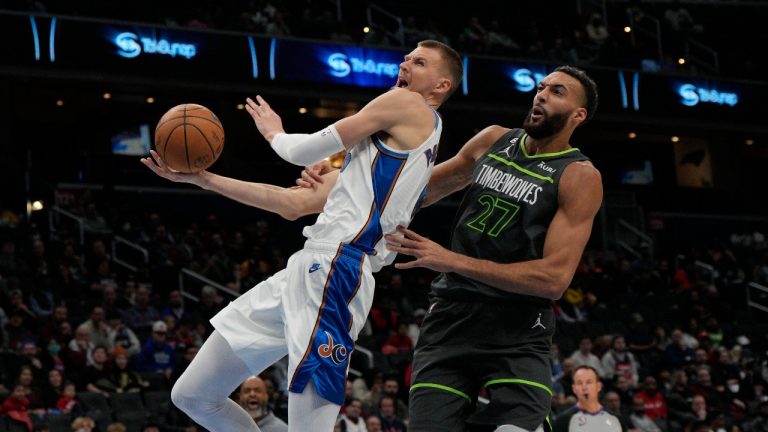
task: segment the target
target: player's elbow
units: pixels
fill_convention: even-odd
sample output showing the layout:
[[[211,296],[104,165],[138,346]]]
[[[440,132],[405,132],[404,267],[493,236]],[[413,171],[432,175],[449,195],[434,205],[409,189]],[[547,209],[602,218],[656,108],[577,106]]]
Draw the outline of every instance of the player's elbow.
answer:
[[[571,282],[572,277],[565,275],[554,275],[552,284],[550,286],[549,293],[549,299],[555,301],[560,299],[569,287]]]

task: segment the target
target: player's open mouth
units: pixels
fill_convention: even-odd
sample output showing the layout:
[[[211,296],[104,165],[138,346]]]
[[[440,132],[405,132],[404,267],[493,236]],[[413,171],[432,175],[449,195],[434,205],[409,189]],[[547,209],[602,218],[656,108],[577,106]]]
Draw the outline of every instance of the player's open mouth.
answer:
[[[530,116],[532,121],[537,121],[543,117],[545,113],[546,112],[542,109],[538,107],[534,107],[531,111],[531,115]]]
[[[408,82],[406,80],[402,78],[398,78],[398,79],[396,83],[396,87],[400,88],[404,88],[408,86]]]
[[[258,400],[253,399],[255,400],[249,400],[247,404],[249,409],[251,410],[255,410],[259,408],[260,406]]]

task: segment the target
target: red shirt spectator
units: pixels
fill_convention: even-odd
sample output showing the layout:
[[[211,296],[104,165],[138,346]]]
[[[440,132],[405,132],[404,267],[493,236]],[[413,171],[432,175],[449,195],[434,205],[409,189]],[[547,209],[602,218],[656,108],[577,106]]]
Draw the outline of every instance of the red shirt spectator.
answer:
[[[644,381],[643,390],[637,392],[634,396],[636,398],[642,399],[644,404],[645,413],[652,421],[660,418],[664,419],[668,419],[668,410],[666,401],[663,395],[658,391],[656,379],[651,376],[647,376]]]

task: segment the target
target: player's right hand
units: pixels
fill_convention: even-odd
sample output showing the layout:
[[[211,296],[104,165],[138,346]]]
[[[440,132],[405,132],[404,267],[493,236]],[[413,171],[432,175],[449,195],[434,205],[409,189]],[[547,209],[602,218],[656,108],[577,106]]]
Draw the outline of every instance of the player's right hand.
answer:
[[[140,162],[146,166],[156,174],[159,176],[174,182],[197,184],[201,176],[202,171],[195,173],[183,173],[173,170],[165,164],[161,157],[157,154],[155,150],[150,150],[151,157],[141,158]]]
[[[260,95],[256,95],[256,102],[250,98],[246,98],[246,102],[245,106],[246,110],[252,117],[259,131],[270,144],[277,133],[285,133],[283,128],[281,119],[278,115]]]
[[[301,177],[296,180],[296,184],[300,187],[317,189],[318,185],[324,183],[323,175],[335,169],[333,168],[328,160],[323,160],[310,166],[305,167],[301,174]]]

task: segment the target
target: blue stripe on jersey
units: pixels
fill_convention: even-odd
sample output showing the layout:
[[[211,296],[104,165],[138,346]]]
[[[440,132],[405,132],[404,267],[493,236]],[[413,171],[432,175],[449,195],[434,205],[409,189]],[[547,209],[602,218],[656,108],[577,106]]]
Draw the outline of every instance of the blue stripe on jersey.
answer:
[[[439,124],[439,117],[436,111],[433,110],[433,112],[435,119],[435,124],[434,128],[437,129]]]
[[[354,347],[354,342],[349,332],[352,315],[348,306],[358,291],[362,278],[364,255],[362,251],[348,245],[343,245],[332,263],[323,293],[323,299],[315,326],[303,359],[294,373],[289,388],[291,392],[302,393],[311,378],[314,382],[318,395],[338,405],[343,405],[345,394],[347,366]]]
[[[374,197],[368,221],[364,227],[353,240],[351,244],[359,248],[369,255],[375,253],[375,246],[382,236],[383,232],[380,222],[380,218],[402,170],[407,160],[408,154],[398,153],[385,149],[376,138],[374,143],[379,151],[371,167]]]

